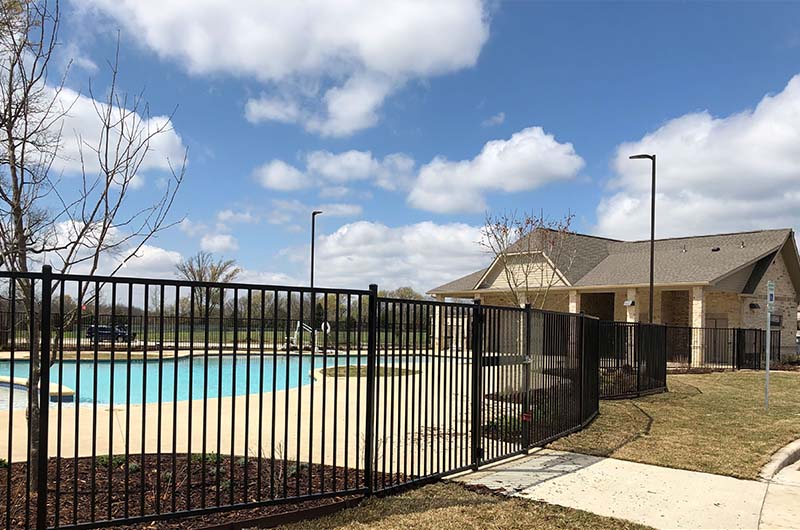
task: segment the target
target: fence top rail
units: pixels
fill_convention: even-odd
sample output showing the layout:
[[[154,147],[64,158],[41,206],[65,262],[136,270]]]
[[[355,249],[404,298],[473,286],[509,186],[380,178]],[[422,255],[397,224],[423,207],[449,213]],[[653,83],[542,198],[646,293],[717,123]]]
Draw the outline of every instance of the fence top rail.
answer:
[[[530,307],[530,311],[535,314],[541,314],[560,315],[578,318],[585,317],[598,318],[593,316],[582,313],[574,313],[563,311],[559,311]],[[515,312],[524,313],[527,309],[508,306],[490,305],[481,304],[482,309],[511,311]]]
[[[765,332],[766,330],[758,328],[748,328],[726,327],[719,327],[715,328],[709,327],[676,326],[672,325],[666,325],[665,327],[669,329],[690,330],[715,331],[744,331],[761,332]],[[773,333],[774,332],[779,330],[772,329]]]
[[[131,284],[195,288],[206,288],[234,290],[278,291],[287,292],[329,294],[339,294],[359,296],[370,296],[370,290],[341,288],[277,285],[271,284],[208,282],[202,282],[178,279],[150,278],[119,276],[86,275],[74,274],[52,273],[50,276],[53,282],[64,281],[77,281],[94,283]],[[0,271],[0,278],[42,280],[43,272],[22,272]]]
[[[475,307],[475,303],[461,302],[449,302],[437,300],[429,300],[425,299],[421,300],[408,299],[389,297],[379,296],[377,299],[379,303],[401,303],[421,305],[441,306],[450,307],[468,307],[470,308]]]
[[[600,323],[607,326],[624,327],[647,327],[666,328],[670,327],[663,324],[656,323],[642,322],[613,321],[611,320],[601,320]],[[682,328],[678,326],[672,326],[676,328],[687,329],[691,328]]]

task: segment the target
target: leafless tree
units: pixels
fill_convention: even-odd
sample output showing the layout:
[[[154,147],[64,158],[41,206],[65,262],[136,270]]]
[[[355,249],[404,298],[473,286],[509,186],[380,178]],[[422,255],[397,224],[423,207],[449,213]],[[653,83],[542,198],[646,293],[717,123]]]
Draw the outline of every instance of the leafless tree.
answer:
[[[187,155],[169,164],[169,179],[152,203],[142,204],[138,196],[135,205],[131,204],[132,192],[155,139],[169,131],[171,120],[151,120],[148,107],[141,93],[130,97],[118,88],[118,52],[110,63],[110,82],[101,101],[97,101],[90,87],[89,92],[96,116],[97,135],[91,140],[79,137],[76,146],[80,161],[79,179],[62,179],[53,165],[64,156],[65,140],[62,134],[63,124],[77,98],[63,86],[68,68],[58,70],[55,59],[60,19],[59,2],[43,0],[0,0],[0,267],[8,271],[25,273],[40,264],[50,263],[56,272],[67,272],[79,265],[83,273],[96,274],[103,255],[113,255],[115,265],[105,272],[112,275],[137,254],[152,237],[174,224],[169,219],[169,212],[184,177]],[[40,411],[37,398],[40,377],[39,338],[34,334],[30,341],[30,359],[33,367],[29,387],[31,432],[38,432]],[[28,315],[40,323],[42,301],[28,279],[19,279],[9,283]],[[31,463],[36,466],[38,450],[38,436],[31,436]],[[63,314],[65,324],[71,316]],[[38,476],[34,468],[30,476]]]
[[[541,214],[525,213],[519,216],[516,211],[493,215],[487,213],[482,233],[481,246],[493,256],[501,268],[501,273],[504,283],[508,287],[512,301],[518,307],[527,303],[536,308],[544,308],[552,287],[559,284],[571,268],[575,258],[575,249],[570,241],[572,232],[569,230],[574,216],[569,213],[562,218],[554,220],[548,219]]]
[[[202,251],[186,259],[176,265],[177,272],[180,277],[189,281],[200,282],[227,283],[233,282],[240,274],[241,270],[232,259],[226,260],[222,258],[217,259],[209,252]],[[195,311],[198,316],[204,314],[207,305],[209,314],[216,314],[220,306],[220,289],[194,288]],[[208,291],[208,300],[205,296]]]

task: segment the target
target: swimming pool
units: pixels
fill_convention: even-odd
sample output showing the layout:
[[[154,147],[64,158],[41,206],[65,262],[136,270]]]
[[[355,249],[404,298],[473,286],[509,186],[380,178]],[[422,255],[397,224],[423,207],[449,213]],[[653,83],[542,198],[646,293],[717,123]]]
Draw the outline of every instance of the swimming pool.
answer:
[[[346,366],[348,357],[330,355],[326,358],[319,353],[313,357],[307,354],[302,356],[280,356],[274,359],[266,354],[263,358],[263,364],[260,356],[251,356],[248,364],[248,356],[201,356],[164,359],[162,365],[156,360],[134,360],[98,361],[64,361],[62,367],[57,363],[50,368],[51,383],[59,382],[76,392],[76,401],[82,404],[105,404],[126,405],[130,391],[130,404],[157,403],[161,394],[161,402],[168,402],[195,399],[237,396],[261,391],[268,392],[293,388],[310,383],[312,371],[326,367]],[[25,378],[29,377],[30,363],[26,360],[15,360],[14,365],[14,378]],[[11,376],[11,361],[0,361],[0,376]],[[4,385],[0,390],[0,402],[7,408],[8,393],[13,390]],[[25,408],[26,400],[19,398],[20,392],[14,392],[14,408]],[[349,357],[350,365],[357,365],[360,359],[356,354]],[[366,367],[366,357],[361,357],[361,364]]]

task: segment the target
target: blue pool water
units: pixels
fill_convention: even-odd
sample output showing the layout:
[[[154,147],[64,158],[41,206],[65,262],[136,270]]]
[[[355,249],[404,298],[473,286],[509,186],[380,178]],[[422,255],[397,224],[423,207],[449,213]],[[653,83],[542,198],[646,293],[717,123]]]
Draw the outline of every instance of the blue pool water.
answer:
[[[325,367],[346,366],[348,358],[344,356],[328,356],[327,360],[319,353],[312,362],[311,355],[280,357],[275,360],[268,356],[263,358],[263,370],[260,357],[252,356],[248,367],[247,356],[200,357],[173,359],[164,359],[161,366],[157,360],[132,360],[129,365],[126,360],[106,361],[64,361],[61,368],[57,362],[50,370],[51,383],[60,382],[76,392],[78,403],[93,403],[96,395],[97,404],[113,404],[126,405],[130,389],[130,404],[154,403],[159,401],[159,389],[162,402],[221,397],[260,392],[262,383],[264,392],[270,392],[274,389],[281,390],[311,383],[311,371]],[[18,360],[14,362],[14,378],[28,378],[30,366],[28,361]],[[11,376],[11,362],[0,360],[0,375]],[[15,392],[14,407],[25,406],[25,401],[18,400]],[[359,357],[350,355],[350,365],[358,365]],[[366,366],[366,358],[362,358],[361,365]],[[9,389],[6,385],[2,393],[7,393]]]

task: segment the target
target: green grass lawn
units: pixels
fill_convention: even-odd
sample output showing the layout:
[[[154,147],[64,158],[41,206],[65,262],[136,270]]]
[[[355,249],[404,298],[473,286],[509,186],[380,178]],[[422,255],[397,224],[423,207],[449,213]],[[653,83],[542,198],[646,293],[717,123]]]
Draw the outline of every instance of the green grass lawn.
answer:
[[[551,448],[678,468],[720,474],[749,479],[756,478],[761,467],[768,462],[774,452],[793,440],[800,438],[800,372],[771,372],[770,411],[764,411],[764,372],[741,371],[720,373],[668,375],[669,392],[631,400],[601,401],[599,416],[588,428],[552,443]]]
[[[463,530],[468,529],[507,530],[537,529],[541,530],[574,529],[600,530],[605,529],[631,530],[649,528],[634,523],[596,515],[582,511],[538,502],[504,498],[494,495],[473,492],[453,483],[437,483],[398,495],[369,499],[357,507],[329,516],[281,527],[290,530],[343,529],[362,529],[366,528],[382,530],[419,529],[442,530]]]

